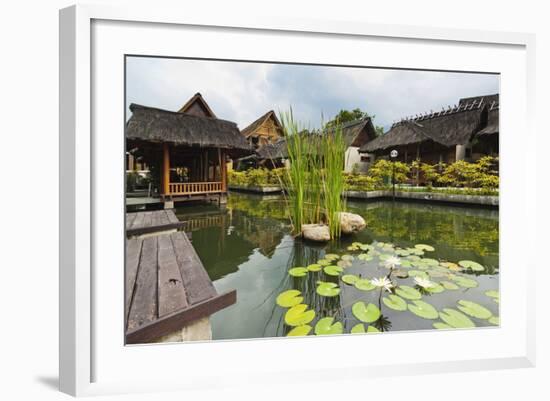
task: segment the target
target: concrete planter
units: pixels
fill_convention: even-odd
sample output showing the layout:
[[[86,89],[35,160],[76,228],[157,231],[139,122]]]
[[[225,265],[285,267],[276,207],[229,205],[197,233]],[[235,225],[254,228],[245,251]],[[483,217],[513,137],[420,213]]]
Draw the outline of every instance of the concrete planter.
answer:
[[[443,203],[468,204],[477,205],[498,207],[499,203],[499,196],[472,195],[450,194],[431,192],[420,192],[396,191],[395,194],[396,199],[403,199]],[[392,198],[392,190],[383,190],[381,191],[346,191],[346,197],[354,199],[363,199]]]

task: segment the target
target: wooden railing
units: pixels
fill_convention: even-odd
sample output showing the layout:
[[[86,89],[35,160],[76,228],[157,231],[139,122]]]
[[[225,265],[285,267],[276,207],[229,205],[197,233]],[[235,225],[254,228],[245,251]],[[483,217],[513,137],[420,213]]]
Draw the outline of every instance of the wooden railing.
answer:
[[[197,194],[216,193],[223,192],[223,182],[189,182],[185,183],[169,183],[169,195],[186,195]]]

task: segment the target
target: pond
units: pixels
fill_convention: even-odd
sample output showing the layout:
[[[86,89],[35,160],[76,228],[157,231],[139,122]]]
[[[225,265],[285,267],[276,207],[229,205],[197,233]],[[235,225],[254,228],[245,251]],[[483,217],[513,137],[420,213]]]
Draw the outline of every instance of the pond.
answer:
[[[263,196],[231,192],[225,211],[213,206],[186,206],[175,209],[179,219],[187,222],[193,244],[218,292],[237,289],[237,303],[213,315],[211,319],[213,340],[252,338],[310,334],[329,334],[407,330],[442,329],[498,325],[499,307],[498,249],[499,239],[498,210],[386,201],[374,202],[348,201],[348,211],[362,215],[368,224],[364,232],[321,246],[292,238],[283,200],[278,196]]]

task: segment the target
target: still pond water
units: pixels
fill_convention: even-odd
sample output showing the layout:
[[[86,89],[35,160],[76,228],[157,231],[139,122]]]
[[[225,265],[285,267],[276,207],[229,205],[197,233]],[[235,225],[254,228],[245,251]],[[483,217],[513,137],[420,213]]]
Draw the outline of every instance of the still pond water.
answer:
[[[281,198],[238,193],[231,193],[225,211],[213,206],[185,206],[176,210],[179,219],[188,222],[188,228],[192,233],[192,243],[219,292],[237,289],[237,303],[211,317],[213,340],[285,336],[297,325],[314,335],[316,323],[322,318],[332,317],[320,331],[331,333],[348,333],[352,330],[383,331],[434,329],[434,325],[440,328],[498,325],[499,308],[498,249],[499,238],[497,210],[385,201],[375,202],[348,202],[348,211],[362,215],[367,223],[367,229],[356,235],[343,238],[336,244],[320,246],[293,239]],[[373,287],[370,280],[387,276],[390,270],[386,262],[390,256],[396,256],[401,264],[395,265],[390,278],[393,295],[383,288]],[[288,318],[293,326],[284,323],[289,307],[298,303],[308,306]],[[310,270],[300,278],[289,275],[289,268],[312,266]],[[281,301],[286,307],[277,305],[277,295],[291,289],[299,290]],[[460,261],[478,262],[471,268],[462,268],[456,264]],[[340,266],[333,275],[327,274],[324,269],[328,265]],[[324,284],[325,296],[318,293],[319,282],[335,284]]]

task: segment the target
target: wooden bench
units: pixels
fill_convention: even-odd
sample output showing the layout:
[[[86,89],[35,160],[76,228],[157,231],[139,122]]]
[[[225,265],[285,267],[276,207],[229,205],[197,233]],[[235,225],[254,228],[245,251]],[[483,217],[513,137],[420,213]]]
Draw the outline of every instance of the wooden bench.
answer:
[[[126,244],[126,297],[125,301],[126,331],[126,344],[146,343],[165,335],[175,332],[191,322],[210,315],[236,302],[236,291],[218,294],[197,254],[185,233],[177,232],[169,234],[161,234],[144,238],[129,238]]]

